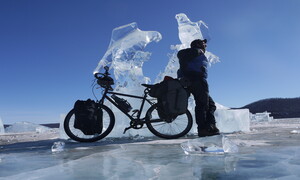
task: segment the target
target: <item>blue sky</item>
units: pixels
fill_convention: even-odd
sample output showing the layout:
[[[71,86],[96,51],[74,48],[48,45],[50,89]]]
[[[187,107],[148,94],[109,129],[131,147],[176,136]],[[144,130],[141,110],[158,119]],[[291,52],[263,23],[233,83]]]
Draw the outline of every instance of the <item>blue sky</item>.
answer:
[[[300,86],[298,82],[300,62],[300,35],[300,0],[194,0],[184,1],[174,0],[170,1],[156,0],[147,1],[135,0],[0,0],[0,83],[1,87],[0,102],[0,116],[5,124],[21,121],[26,121],[42,123],[59,122],[61,114],[65,114],[70,110],[77,99],[86,99],[92,97],[91,86],[93,78],[93,71],[104,54],[110,42],[111,32],[113,28],[133,22],[137,22],[140,29],[146,31],[152,30],[160,32],[163,38],[160,42],[149,44],[146,50],[152,52],[151,59],[144,64],[144,75],[154,80],[157,74],[164,69],[168,61],[167,53],[171,53],[170,45],[180,44],[175,14],[184,13],[194,22],[201,19],[208,24],[212,39],[208,45],[208,50],[221,58],[221,62],[214,65],[209,69],[209,82],[211,95],[218,103],[230,107],[240,107],[257,100],[275,97],[299,97]]]

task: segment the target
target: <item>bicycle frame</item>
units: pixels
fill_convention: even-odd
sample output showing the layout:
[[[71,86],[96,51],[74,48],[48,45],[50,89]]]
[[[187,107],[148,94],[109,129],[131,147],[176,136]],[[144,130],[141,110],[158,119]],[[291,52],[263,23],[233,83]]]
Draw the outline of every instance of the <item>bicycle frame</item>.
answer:
[[[146,102],[147,102],[151,105],[155,104],[153,103],[148,99],[147,100],[148,95],[147,90],[148,92],[148,88],[147,87],[144,91],[144,96],[138,96],[127,94],[114,92],[109,90],[106,88],[102,97],[100,101],[99,100],[99,104],[103,104],[105,99],[106,99],[110,102],[122,112],[132,121],[139,121],[141,120],[141,116],[145,103]],[[126,111],[121,108],[112,98],[107,95],[107,94],[111,94],[123,96],[138,99],[142,99],[141,105],[140,106],[140,110],[139,108],[137,116],[135,119],[133,116],[134,113],[131,115]]]

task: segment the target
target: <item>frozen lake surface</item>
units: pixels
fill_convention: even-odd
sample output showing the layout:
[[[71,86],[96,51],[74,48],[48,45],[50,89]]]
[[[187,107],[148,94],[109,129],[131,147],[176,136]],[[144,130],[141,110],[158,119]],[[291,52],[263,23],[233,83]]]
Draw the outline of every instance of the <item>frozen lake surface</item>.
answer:
[[[154,137],[150,138],[132,138],[108,139],[93,143],[80,143],[68,140],[57,139],[57,131],[39,134],[26,133],[20,134],[10,134],[0,135],[0,179],[14,180],[27,179],[126,179],[233,179],[300,179],[300,136],[299,132],[300,128],[300,119],[282,119],[269,122],[263,122],[251,124],[251,132],[243,133],[223,134],[229,139],[239,146],[239,152],[235,153],[226,153],[222,155],[202,154],[198,154],[186,155],[181,147],[181,143],[198,138],[195,136],[191,136],[179,139],[171,140],[165,140]],[[55,142],[62,142],[64,145],[60,151],[52,152],[51,148]]]

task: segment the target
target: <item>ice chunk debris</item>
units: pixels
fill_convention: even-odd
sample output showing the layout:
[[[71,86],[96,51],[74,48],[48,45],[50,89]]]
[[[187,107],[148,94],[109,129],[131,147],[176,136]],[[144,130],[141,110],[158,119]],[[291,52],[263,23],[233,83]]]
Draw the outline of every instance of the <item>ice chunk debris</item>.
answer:
[[[289,133],[294,134],[300,134],[300,130],[293,130]]]
[[[181,143],[181,146],[185,153],[186,154],[219,154],[230,153],[234,153],[238,152],[238,146],[226,137],[222,135],[216,135],[218,136],[213,136],[200,138],[194,139]]]
[[[65,143],[62,141],[57,141],[59,142],[54,142],[54,143],[51,148],[51,150],[53,153],[60,152],[64,151]]]
[[[251,122],[267,122],[265,121],[269,122],[273,120],[273,117],[270,116],[271,113],[267,112],[261,112],[263,113],[258,113],[252,114],[251,112],[250,116]]]

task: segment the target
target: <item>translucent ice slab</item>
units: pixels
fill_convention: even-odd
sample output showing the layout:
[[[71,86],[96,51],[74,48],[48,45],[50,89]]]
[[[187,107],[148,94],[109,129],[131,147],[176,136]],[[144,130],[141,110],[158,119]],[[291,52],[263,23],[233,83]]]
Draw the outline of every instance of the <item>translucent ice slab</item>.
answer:
[[[238,146],[226,137],[222,135],[215,135],[217,136],[212,136],[200,138],[189,140],[181,144],[182,149],[184,150],[185,154],[219,154],[230,153],[234,153],[238,152]]]
[[[217,126],[221,132],[226,133],[236,132],[240,131],[245,132],[249,132],[250,130],[250,119],[249,110],[247,109],[218,109],[215,111],[215,115]]]

